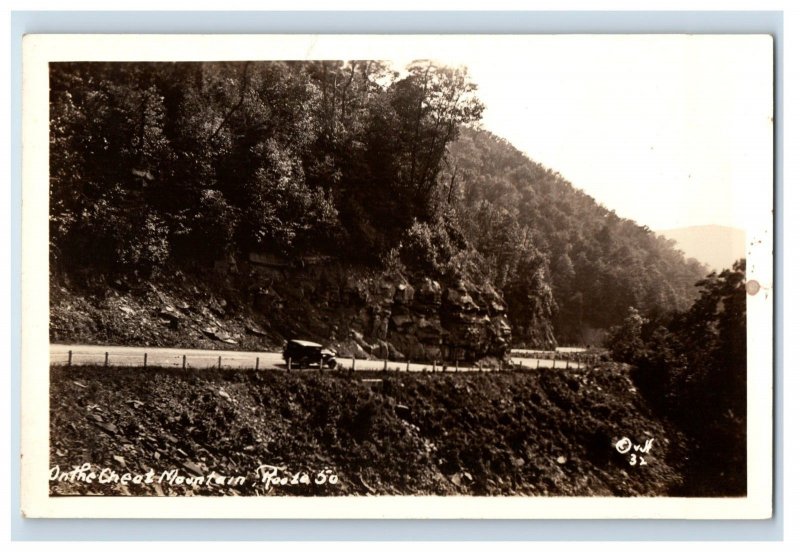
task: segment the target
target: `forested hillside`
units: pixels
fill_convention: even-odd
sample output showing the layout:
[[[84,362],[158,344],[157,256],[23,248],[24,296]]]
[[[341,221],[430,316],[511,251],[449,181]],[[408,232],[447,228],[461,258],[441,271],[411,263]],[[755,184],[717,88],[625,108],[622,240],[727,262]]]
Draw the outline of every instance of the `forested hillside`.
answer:
[[[112,281],[168,279],[179,270],[200,278],[221,260],[233,266],[255,254],[292,266],[283,278],[258,283],[268,290],[240,300],[258,306],[258,297],[299,293],[280,313],[279,335],[334,336],[355,328],[382,342],[395,343],[407,355],[486,341],[473,356],[499,352],[510,343],[533,346],[598,342],[605,329],[622,322],[631,306],[647,314],[688,308],[695,295],[693,283],[704,275],[700,264],[685,260],[670,242],[600,206],[555,173],[536,164],[506,142],[478,128],[483,106],[465,71],[420,61],[399,73],[383,62],[310,62],[150,63],[51,63],[50,234],[52,275],[57,286],[76,287],[66,277],[91,271]],[[335,314],[354,301],[349,294],[369,296],[357,279],[346,274],[363,276],[364,282],[387,278],[381,305],[364,303],[346,319]],[[345,283],[292,285],[309,263],[336,266],[336,270],[316,272]],[[409,325],[426,334],[423,347],[407,336]],[[256,287],[240,270],[236,285],[243,291]],[[511,326],[511,340],[504,338],[506,316]],[[272,316],[262,308],[265,325]],[[319,317],[317,307],[331,310]]]
[[[559,342],[580,343],[592,341],[596,330],[603,330],[623,320],[630,306],[655,315],[688,308],[696,296],[694,284],[705,275],[703,266],[694,259],[687,260],[674,247],[674,243],[600,205],[592,198],[574,187],[559,174],[532,161],[504,140],[484,131],[465,129],[451,149],[449,179],[456,183],[452,197],[466,237],[488,261],[493,270],[493,277],[511,304],[532,292],[540,297],[547,297],[547,287],[552,290],[553,304],[543,300],[536,307],[539,313],[553,312],[555,334]],[[512,317],[518,338],[524,338],[525,316]],[[539,259],[541,274],[535,273],[536,284],[531,286],[533,259]]]
[[[228,251],[258,249],[283,254],[325,252],[375,263],[408,233],[416,220],[426,222],[437,219],[436,190],[438,172],[448,146],[462,125],[478,120],[483,110],[463,72],[426,63],[414,64],[402,79],[378,62],[245,63],[121,64],[54,64],[51,72],[52,188],[52,241],[56,258],[72,261],[85,260],[113,268],[153,270],[170,261],[196,260],[203,255],[220,256]]]

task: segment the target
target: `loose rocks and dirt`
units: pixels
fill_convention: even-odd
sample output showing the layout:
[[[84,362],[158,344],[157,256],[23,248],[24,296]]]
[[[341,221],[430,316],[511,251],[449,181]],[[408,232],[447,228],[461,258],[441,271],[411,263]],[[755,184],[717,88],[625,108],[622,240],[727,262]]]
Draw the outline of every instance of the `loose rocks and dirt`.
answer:
[[[519,372],[408,374],[404,373],[294,372],[91,367],[51,367],[50,406],[51,493],[55,495],[140,495],[159,496],[232,495],[524,495],[637,496],[668,495],[681,485],[683,446],[679,433],[654,415],[637,392],[626,368],[610,367],[600,370],[546,370]]]

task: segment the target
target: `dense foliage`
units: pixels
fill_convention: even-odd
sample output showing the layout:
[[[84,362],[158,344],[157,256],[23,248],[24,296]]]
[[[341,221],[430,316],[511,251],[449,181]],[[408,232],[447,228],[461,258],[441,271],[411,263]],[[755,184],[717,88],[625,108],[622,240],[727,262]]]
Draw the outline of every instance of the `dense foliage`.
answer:
[[[419,60],[401,71],[377,61],[310,62],[149,63],[51,63],[50,236],[52,265],[66,271],[79,267],[147,276],[174,266],[208,267],[215,260],[257,251],[292,257],[323,254],[354,263],[390,266],[450,281],[466,278],[492,284],[504,293],[516,343],[523,345],[598,342],[597,334],[624,319],[629,307],[655,314],[688,308],[694,296],[693,283],[703,274],[698,262],[684,260],[670,242],[600,206],[553,172],[537,165],[507,143],[474,127],[484,110],[465,71]]]
[[[745,278],[745,261],[740,259],[731,269],[711,274],[697,284],[701,294],[688,311],[648,321],[632,308],[622,325],[612,328],[609,335],[609,347],[616,359],[637,365],[634,379],[656,408],[675,422],[691,438],[692,454],[687,490],[698,495],[714,494],[741,495],[746,494],[747,335]]]
[[[391,248],[417,220],[424,223],[435,219],[434,198],[439,168],[448,146],[461,126],[479,119],[482,109],[464,71],[422,62],[410,65],[403,75],[391,72],[384,63],[368,62],[314,62],[135,64],[53,64],[51,72],[51,241],[55,258],[112,267],[151,270],[172,259],[219,257],[230,251],[261,249],[283,254],[320,251],[376,259]]]

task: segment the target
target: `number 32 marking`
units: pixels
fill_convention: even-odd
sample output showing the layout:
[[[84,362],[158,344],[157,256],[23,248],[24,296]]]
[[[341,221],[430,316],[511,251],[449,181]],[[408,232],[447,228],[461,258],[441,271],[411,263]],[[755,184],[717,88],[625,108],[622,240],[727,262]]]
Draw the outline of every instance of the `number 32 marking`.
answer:
[[[630,456],[629,463],[632,467],[633,466],[637,465],[637,456],[639,461],[638,465],[642,466],[643,465],[647,465],[647,462],[645,461],[643,456],[639,456],[635,454],[631,454]]]

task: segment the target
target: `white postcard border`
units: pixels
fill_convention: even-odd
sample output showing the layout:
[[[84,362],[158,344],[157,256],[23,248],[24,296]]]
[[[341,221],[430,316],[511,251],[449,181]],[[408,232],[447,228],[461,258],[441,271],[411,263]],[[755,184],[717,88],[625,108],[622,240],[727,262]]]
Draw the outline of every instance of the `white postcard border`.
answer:
[[[768,130],[771,139],[753,152],[753,162],[764,166],[763,180],[737,192],[746,195],[753,215],[748,228],[748,278],[759,282],[761,291],[748,299],[748,498],[700,498],[430,497],[360,497],[326,498],[273,497],[188,497],[184,498],[126,497],[50,497],[48,491],[49,380],[48,175],[48,63],[52,61],[159,61],[276,59],[390,59],[397,57],[451,57],[465,47],[489,50],[501,42],[520,49],[546,35],[465,36],[409,35],[33,35],[24,37],[23,51],[22,322],[21,495],[23,514],[32,517],[169,518],[339,518],[362,519],[428,518],[545,519],[764,519],[772,513],[773,271],[772,242],[773,168],[772,122]],[[715,35],[717,40],[753,40],[752,46],[772,51],[771,36],[738,37]],[[593,35],[562,35],[562,40],[591,40]],[[667,39],[662,35],[648,37],[653,40]]]

